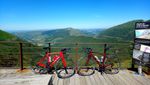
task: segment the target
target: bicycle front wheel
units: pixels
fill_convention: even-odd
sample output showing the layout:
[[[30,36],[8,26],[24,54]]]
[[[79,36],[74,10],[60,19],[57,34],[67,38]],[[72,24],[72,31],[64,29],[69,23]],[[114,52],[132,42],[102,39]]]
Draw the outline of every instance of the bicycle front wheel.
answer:
[[[67,78],[68,78],[72,77],[75,73],[75,69],[73,68],[68,67],[64,68],[56,69],[57,76],[60,78],[64,78],[62,79]]]
[[[73,59],[71,59],[70,55],[68,59],[68,57],[66,58],[65,58],[67,62],[67,67],[64,67],[61,61],[62,60],[57,61],[57,63],[55,65],[55,69],[56,73],[59,78],[68,78],[72,77],[75,73],[75,68]]]

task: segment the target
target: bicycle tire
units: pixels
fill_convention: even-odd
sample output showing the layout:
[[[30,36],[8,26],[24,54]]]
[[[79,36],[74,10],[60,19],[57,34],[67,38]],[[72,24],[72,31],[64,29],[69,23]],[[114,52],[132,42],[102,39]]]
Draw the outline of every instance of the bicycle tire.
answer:
[[[89,76],[94,74],[95,72],[95,67],[80,67],[79,66],[78,71],[77,73],[81,76]]]
[[[63,79],[72,77],[75,73],[75,69],[71,68],[67,68],[69,67],[65,68],[62,68],[58,70],[57,68],[56,73],[58,77],[58,78],[62,78]],[[66,69],[68,73],[65,72]]]
[[[48,74],[47,69],[43,69],[45,68],[39,70],[40,75],[41,74],[47,74],[47,72]]]
[[[89,76],[94,74],[95,72],[95,66],[92,65],[96,63],[95,62],[90,60],[88,64],[85,64],[88,57],[81,57],[78,61],[78,67],[79,65],[77,73],[81,76]],[[85,56],[87,55],[83,55],[81,56]]]
[[[107,74],[115,74],[119,73],[119,69],[117,68],[112,68],[110,69],[106,69],[105,72]]]
[[[65,68],[63,67],[62,62],[59,62],[60,60],[56,62],[56,64],[54,66],[55,66],[55,72],[56,72],[56,74],[57,74],[58,78],[62,78],[63,79],[72,77],[75,74],[75,66],[73,66],[74,65],[74,63],[71,64],[72,66],[69,65],[69,66],[67,65],[67,67]],[[66,72],[66,71],[68,71]],[[69,72],[67,73],[67,72]]]
[[[39,73],[39,70],[41,70],[37,67],[33,67],[31,68],[34,72],[35,73]]]

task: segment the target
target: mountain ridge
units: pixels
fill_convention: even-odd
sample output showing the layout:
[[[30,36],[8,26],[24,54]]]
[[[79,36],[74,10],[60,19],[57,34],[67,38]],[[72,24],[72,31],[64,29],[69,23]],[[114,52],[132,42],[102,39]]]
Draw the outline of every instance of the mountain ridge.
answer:
[[[138,20],[134,20],[120,24],[109,28],[100,33],[99,34],[97,37],[98,38],[108,36],[119,38],[124,39],[122,40],[132,41],[134,37],[134,33],[135,23],[138,22],[142,22],[145,20],[140,19]]]

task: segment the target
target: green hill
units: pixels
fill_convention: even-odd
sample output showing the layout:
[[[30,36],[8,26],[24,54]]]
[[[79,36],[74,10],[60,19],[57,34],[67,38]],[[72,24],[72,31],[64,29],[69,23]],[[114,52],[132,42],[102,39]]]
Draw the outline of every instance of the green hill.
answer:
[[[0,66],[9,66],[16,65],[16,62],[13,62],[18,60],[17,59],[17,57],[12,53],[11,54],[12,55],[9,55],[10,53],[9,52],[14,52],[12,51],[16,52],[17,51],[16,48],[10,48],[6,46],[12,46],[16,47],[18,45],[16,44],[12,44],[14,45],[7,43],[0,43]],[[19,39],[15,36],[4,31],[0,30],[0,41],[15,41]],[[12,61],[12,63],[10,60],[10,62],[7,60],[11,59]],[[11,56],[11,58],[9,57]]]
[[[150,20],[147,20],[147,22],[150,22]]]
[[[0,30],[0,41],[7,40],[17,40],[17,37],[4,31]]]
[[[14,67],[19,66],[19,58],[18,60],[19,56],[19,52],[20,54],[19,49],[19,42],[25,42],[26,44],[23,44],[24,48],[25,47],[30,44],[30,46],[34,46],[33,45],[29,43],[27,44],[28,43],[27,42],[17,37],[16,36],[1,30],[0,31],[0,67],[12,67],[12,66]],[[29,55],[25,55],[27,56],[24,56],[24,62],[27,66],[27,62],[29,61]]]
[[[98,38],[105,37],[112,37],[124,40],[125,41],[129,41],[133,40],[134,36],[134,32],[135,24],[136,22],[140,22],[144,20],[132,20],[134,21],[130,21],[116,26],[109,28],[108,29],[103,31],[104,32],[99,33],[98,37],[97,35]]]

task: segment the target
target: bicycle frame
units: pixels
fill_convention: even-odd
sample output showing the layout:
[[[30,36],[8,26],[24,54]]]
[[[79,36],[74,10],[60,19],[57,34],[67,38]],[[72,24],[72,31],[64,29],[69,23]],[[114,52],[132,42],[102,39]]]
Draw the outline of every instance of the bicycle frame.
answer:
[[[110,65],[109,63],[109,65],[105,64],[106,58],[106,52],[105,50],[103,54],[102,65],[101,62],[98,60],[97,59],[93,54],[95,52],[92,52],[92,49],[88,54],[88,59],[87,57],[86,66],[88,64],[90,59],[93,58],[93,59],[99,66],[100,67],[104,67],[104,68]]]
[[[43,64],[44,60],[48,59],[47,60],[48,64],[50,67],[50,68],[54,67],[54,65],[60,58],[62,61],[63,67],[66,68],[67,66],[66,60],[65,60],[63,52],[61,51],[62,52],[58,52],[52,53],[46,52],[45,56],[41,59],[39,60],[41,61],[37,62],[37,65],[42,66],[40,67],[46,68],[46,66],[47,65]],[[55,55],[51,61],[51,56],[52,54],[56,54]]]

